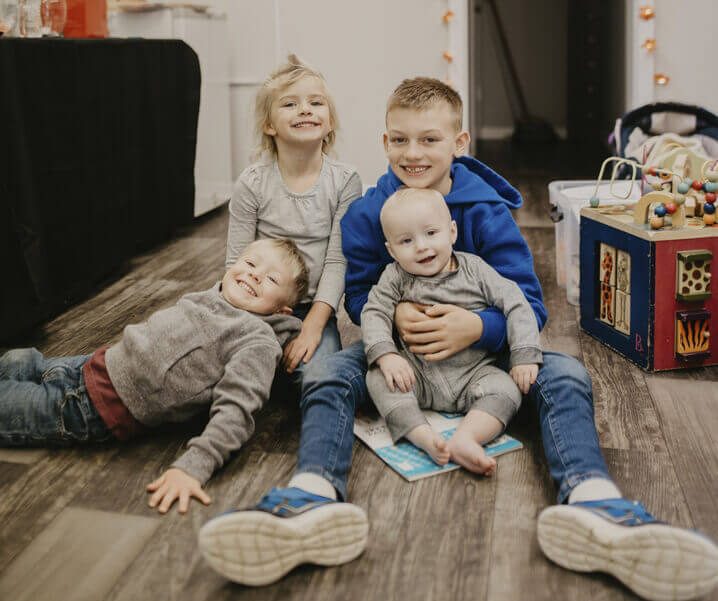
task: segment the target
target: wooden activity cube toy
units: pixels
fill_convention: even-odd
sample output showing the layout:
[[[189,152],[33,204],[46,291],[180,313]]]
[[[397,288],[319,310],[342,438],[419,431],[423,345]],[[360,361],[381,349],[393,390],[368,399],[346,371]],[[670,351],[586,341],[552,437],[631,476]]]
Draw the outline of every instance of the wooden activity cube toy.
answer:
[[[580,237],[580,259],[581,267],[580,302],[581,328],[646,370],[656,371],[718,364],[718,353],[711,341],[711,317],[718,314],[718,301],[711,291],[711,270],[718,255],[718,227],[692,226],[668,230],[654,230],[648,225],[634,223],[632,211],[611,214],[596,208],[583,208],[581,212]]]

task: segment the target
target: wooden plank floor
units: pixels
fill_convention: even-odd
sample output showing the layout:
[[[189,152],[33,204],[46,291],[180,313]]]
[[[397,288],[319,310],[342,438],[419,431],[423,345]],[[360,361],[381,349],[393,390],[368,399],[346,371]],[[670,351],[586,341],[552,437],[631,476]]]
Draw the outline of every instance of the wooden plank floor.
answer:
[[[49,598],[107,600],[287,600],[445,599],[481,601],[579,599],[596,600],[635,599],[629,591],[605,575],[581,575],[558,568],[543,557],[536,542],[535,526],[538,513],[556,498],[548,472],[532,409],[525,406],[508,430],[525,444],[526,449],[500,458],[496,477],[482,480],[462,470],[408,484],[359,443],[355,443],[348,493],[350,500],[364,508],[370,517],[370,539],[366,552],[351,564],[331,569],[303,566],[275,585],[253,590],[229,583],[208,569],[197,551],[197,531],[207,519],[229,508],[252,504],[272,485],[286,483],[294,468],[299,437],[299,413],[294,400],[276,397],[258,418],[256,435],[206,487],[214,502],[207,508],[194,501],[186,517],[173,512],[161,517],[146,506],[145,484],[162,472],[182,451],[183,442],[202,429],[202,419],[127,443],[92,449],[0,451],[0,599]],[[594,383],[597,428],[607,462],[618,486],[630,497],[640,499],[661,519],[700,530],[718,541],[718,367],[649,376],[579,330],[577,308],[570,306],[555,279],[553,228],[544,213],[548,207],[545,173],[508,166],[506,175],[519,186],[528,204],[516,217],[532,247],[537,272],[544,288],[550,319],[542,335],[544,347],[573,354],[587,366]],[[17,342],[51,355],[84,354],[118,339],[125,325],[143,320],[187,292],[207,288],[222,275],[227,219],[226,208],[198,220],[167,244],[132,261],[126,269],[93,296]],[[342,316],[344,343],[359,334]]]

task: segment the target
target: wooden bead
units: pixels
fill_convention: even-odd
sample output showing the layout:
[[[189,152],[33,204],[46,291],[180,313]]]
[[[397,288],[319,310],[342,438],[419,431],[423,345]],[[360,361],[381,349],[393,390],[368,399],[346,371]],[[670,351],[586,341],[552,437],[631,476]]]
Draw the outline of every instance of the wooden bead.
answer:
[[[653,229],[659,229],[664,226],[663,225],[664,221],[662,217],[654,216],[650,219],[650,224]]]
[[[685,194],[689,191],[690,187],[690,184],[689,184],[684,181],[684,182],[679,183],[677,187],[679,193],[681,194]]]
[[[675,213],[677,209],[677,205],[673,202],[668,202],[670,203],[665,204],[665,209],[668,214],[673,214]]]
[[[659,205],[655,207],[654,211],[655,215],[662,218],[666,215],[667,209],[664,205]]]
[[[716,221],[716,219],[715,214],[712,214],[704,213],[703,218],[704,223],[707,225],[714,225]]]
[[[708,193],[716,193],[718,190],[718,183],[709,181],[704,184],[704,190]]]
[[[590,199],[590,206],[593,208],[597,208],[599,205],[599,198],[596,196],[592,196]]]
[[[706,203],[703,205],[703,209],[704,213],[709,214],[714,214],[716,210],[716,208],[714,204],[710,203]]]
[[[691,185],[696,191],[698,191],[702,189],[703,184],[702,182],[698,180],[694,180]]]
[[[717,194],[713,192],[707,192],[705,195],[705,201],[708,203],[715,203],[717,196]]]

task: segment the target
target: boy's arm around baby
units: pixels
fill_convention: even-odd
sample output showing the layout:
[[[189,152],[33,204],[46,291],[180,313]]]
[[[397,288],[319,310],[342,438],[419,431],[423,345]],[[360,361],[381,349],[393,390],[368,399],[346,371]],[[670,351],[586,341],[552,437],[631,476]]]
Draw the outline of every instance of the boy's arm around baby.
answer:
[[[516,282],[502,276],[485,261],[477,256],[467,255],[473,277],[478,283],[481,292],[487,303],[501,310],[506,319],[507,340],[511,352],[510,366],[542,363],[542,355],[539,330],[535,312]]]

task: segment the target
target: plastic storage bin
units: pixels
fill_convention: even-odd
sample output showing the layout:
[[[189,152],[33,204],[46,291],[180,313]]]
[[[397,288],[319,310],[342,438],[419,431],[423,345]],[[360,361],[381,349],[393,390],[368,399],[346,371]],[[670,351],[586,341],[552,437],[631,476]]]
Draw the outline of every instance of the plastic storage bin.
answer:
[[[566,290],[568,302],[574,305],[579,305],[580,263],[579,258],[579,240],[580,208],[589,205],[590,198],[594,195],[596,180],[564,180],[551,182],[549,186],[549,199],[553,207],[552,213],[555,224],[556,270],[558,284]],[[631,186],[631,182],[622,180],[614,182],[612,190],[610,182],[601,183],[597,193],[601,205],[636,203],[641,197],[641,181],[635,182],[629,198],[616,198],[626,196]]]

